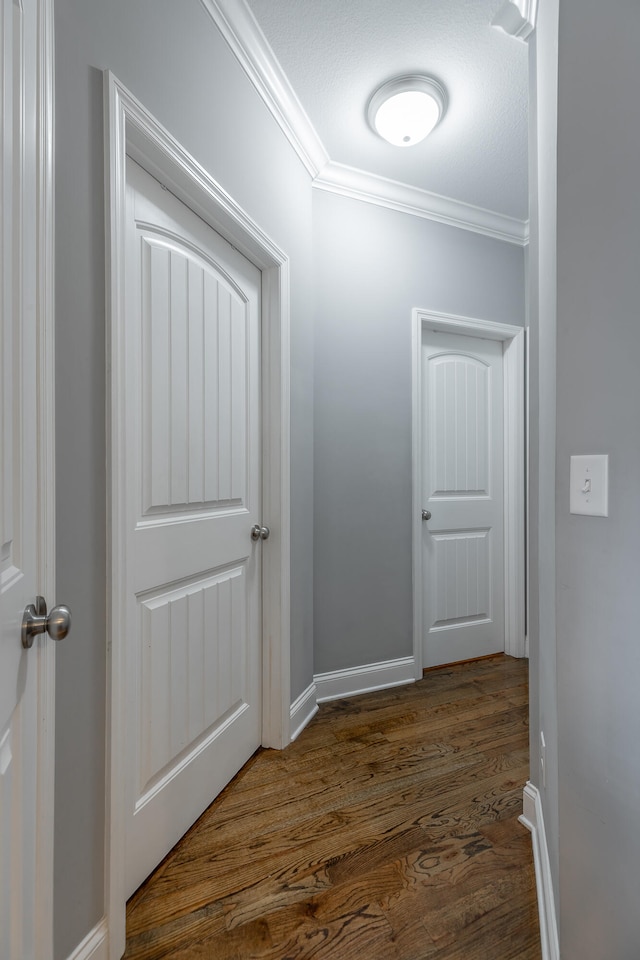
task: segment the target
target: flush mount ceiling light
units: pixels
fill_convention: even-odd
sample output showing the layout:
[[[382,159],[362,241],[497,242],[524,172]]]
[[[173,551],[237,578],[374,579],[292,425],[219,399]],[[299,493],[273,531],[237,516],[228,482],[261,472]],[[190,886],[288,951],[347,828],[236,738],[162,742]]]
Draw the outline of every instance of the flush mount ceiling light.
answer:
[[[420,142],[433,130],[444,114],[446,107],[446,90],[434,79],[423,76],[405,76],[390,80],[377,89],[368,104],[367,113],[369,124],[376,133],[391,144],[402,147],[412,146]]]

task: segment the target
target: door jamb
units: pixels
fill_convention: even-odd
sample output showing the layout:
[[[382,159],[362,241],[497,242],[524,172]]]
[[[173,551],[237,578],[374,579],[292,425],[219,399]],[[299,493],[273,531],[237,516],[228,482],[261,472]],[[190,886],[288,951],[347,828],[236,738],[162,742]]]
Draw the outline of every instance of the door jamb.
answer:
[[[421,468],[422,429],[421,402],[422,381],[420,357],[423,330],[427,329],[504,342],[504,509],[505,585],[505,653],[520,658],[526,656],[525,623],[525,461],[525,329],[518,326],[447,314],[416,308],[412,312],[412,492],[413,586],[413,640],[417,679],[422,678],[423,648],[422,573]]]
[[[110,960],[121,958],[125,948],[124,841],[123,814],[125,793],[124,746],[127,733],[123,723],[124,662],[121,648],[123,597],[119,574],[124,554],[124,413],[118,386],[122,379],[122,327],[125,314],[124,283],[124,235],[126,220],[126,157],[131,157],[192,209],[262,271],[262,466],[263,514],[272,529],[268,549],[264,551],[262,580],[263,746],[282,748],[290,742],[290,479],[289,454],[290,384],[289,259],[191,155],[163,128],[109,70],[104,72],[105,130],[107,401],[106,443],[107,447],[107,710],[105,852],[105,913],[107,918]]]

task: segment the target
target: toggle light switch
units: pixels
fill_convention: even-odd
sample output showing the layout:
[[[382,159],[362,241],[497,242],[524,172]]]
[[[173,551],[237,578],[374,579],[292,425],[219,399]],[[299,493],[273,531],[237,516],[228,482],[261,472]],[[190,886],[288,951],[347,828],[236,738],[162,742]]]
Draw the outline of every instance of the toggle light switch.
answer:
[[[576,514],[607,517],[608,513],[608,455],[583,455],[570,457],[570,513]]]

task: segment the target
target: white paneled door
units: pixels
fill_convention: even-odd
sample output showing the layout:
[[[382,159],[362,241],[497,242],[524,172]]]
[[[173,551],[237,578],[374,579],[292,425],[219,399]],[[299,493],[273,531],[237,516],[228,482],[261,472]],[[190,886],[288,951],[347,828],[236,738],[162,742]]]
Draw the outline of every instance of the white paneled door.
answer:
[[[475,658],[504,650],[504,539],[503,460],[504,454],[503,343],[423,329],[421,351],[422,492],[423,596],[423,667]]]
[[[127,895],[132,893],[257,748],[261,739],[261,541],[252,541],[252,526],[261,524],[260,409],[260,272],[198,216],[137,165],[127,159],[126,376],[123,393],[128,433],[126,447],[127,537],[124,575],[126,579],[127,740],[128,744],[126,874]]]
[[[47,88],[51,65],[46,59],[47,6],[34,0],[0,0],[0,401],[0,957],[4,960],[45,960],[52,955],[52,779],[53,642],[46,633],[34,636],[30,648],[22,645],[22,612],[51,587],[52,514],[53,455],[50,413],[53,401],[51,327],[49,276],[52,226],[47,198],[51,183],[47,161],[49,122]]]

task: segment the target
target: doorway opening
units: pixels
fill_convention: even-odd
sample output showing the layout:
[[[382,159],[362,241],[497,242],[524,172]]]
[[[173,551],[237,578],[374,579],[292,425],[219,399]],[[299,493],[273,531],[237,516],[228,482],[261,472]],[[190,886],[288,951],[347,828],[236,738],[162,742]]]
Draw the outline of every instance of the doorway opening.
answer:
[[[107,228],[107,435],[108,477],[107,504],[109,543],[107,594],[108,598],[107,770],[107,806],[105,819],[106,905],[111,960],[121,957],[125,948],[125,858],[126,740],[130,734],[124,721],[127,682],[124,640],[126,633],[126,585],[122,576],[127,546],[126,449],[128,428],[123,393],[126,377],[126,251],[127,171],[132,160],[259,270],[261,302],[260,416],[262,513],[271,530],[268,549],[264,550],[261,581],[262,609],[261,656],[262,713],[261,745],[278,748],[290,742],[290,671],[289,658],[290,627],[289,360],[289,259],[235,202],[108,70],[104,75],[106,156],[105,201]]]
[[[517,326],[414,309],[412,316],[412,506],[414,625],[414,653],[417,679],[421,678],[425,659],[425,631],[429,631],[433,623],[427,625],[425,615],[424,574],[425,524],[428,520],[424,501],[427,484],[426,469],[425,378],[423,367],[423,345],[425,332],[500,343],[502,350],[500,399],[501,407],[499,419],[493,429],[502,431],[502,454],[495,462],[500,464],[503,507],[500,512],[500,546],[503,551],[500,619],[504,616],[504,651],[514,657],[526,657],[525,611],[525,329]],[[435,624],[438,631],[474,626],[474,618],[456,617],[457,622]],[[484,536],[490,530],[484,518],[474,527],[473,558],[480,556],[478,529]],[[450,508],[459,498],[458,491],[434,491]],[[441,536],[442,545],[461,536],[450,524]],[[480,504],[490,499],[484,490],[472,490],[470,500]],[[455,568],[459,558],[451,551],[451,558],[446,556],[441,569]],[[477,620],[488,620],[483,609]],[[490,555],[489,539],[487,535],[487,559]],[[454,654],[450,660],[462,659]],[[487,374],[487,385],[492,378]]]

